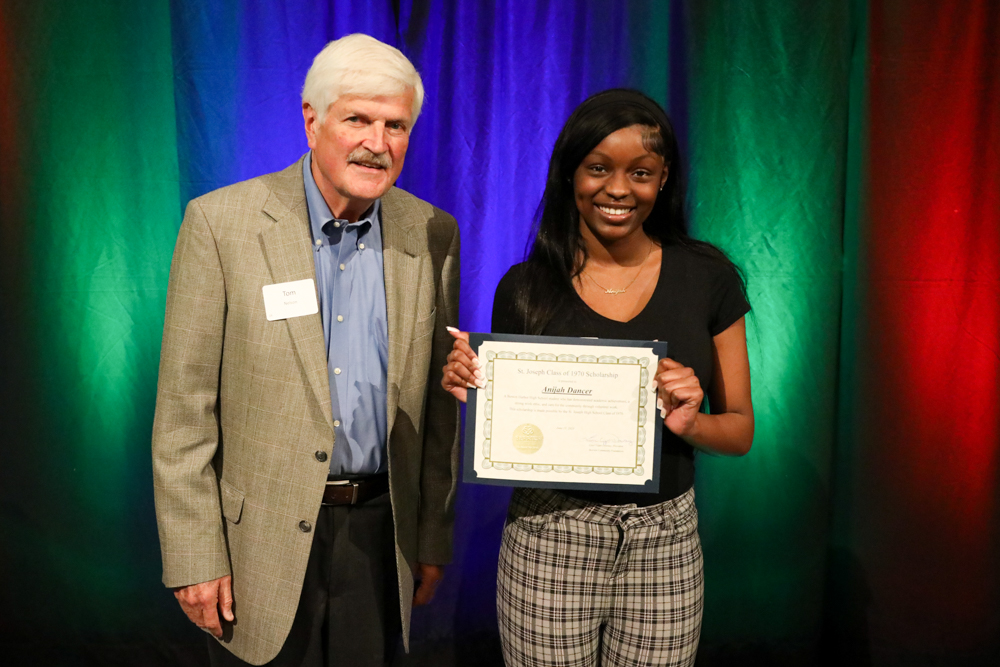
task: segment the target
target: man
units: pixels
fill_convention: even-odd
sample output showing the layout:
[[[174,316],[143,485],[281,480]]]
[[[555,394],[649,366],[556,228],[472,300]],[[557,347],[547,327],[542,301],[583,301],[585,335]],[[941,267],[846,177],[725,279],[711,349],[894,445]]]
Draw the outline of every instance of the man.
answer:
[[[402,168],[411,129],[423,102],[421,77],[400,51],[361,34],[331,42],[316,58],[305,80],[302,108],[310,153],[287,169],[218,190],[189,202],[179,235],[170,276],[153,441],[155,495],[165,582],[191,620],[220,639],[209,644],[214,664],[381,665],[390,659],[400,628],[407,643],[411,604],[428,602],[450,556],[458,440],[458,406],[436,381],[452,343],[445,326],[457,323],[459,236],[454,218],[393,186]]]

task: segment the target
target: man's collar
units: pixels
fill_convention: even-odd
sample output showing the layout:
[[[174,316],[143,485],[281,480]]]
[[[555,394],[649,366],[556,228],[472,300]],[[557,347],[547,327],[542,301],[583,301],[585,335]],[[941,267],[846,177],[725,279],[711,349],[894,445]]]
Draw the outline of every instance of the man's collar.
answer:
[[[356,223],[350,223],[343,219],[337,220],[330,210],[316,183],[311,171],[311,161],[312,153],[310,150],[302,161],[302,173],[312,235],[314,240],[326,235],[324,228],[328,223],[339,222],[342,227],[358,226],[360,232],[366,231],[372,227],[378,225],[381,206],[381,199],[376,199],[366,212],[359,219]]]

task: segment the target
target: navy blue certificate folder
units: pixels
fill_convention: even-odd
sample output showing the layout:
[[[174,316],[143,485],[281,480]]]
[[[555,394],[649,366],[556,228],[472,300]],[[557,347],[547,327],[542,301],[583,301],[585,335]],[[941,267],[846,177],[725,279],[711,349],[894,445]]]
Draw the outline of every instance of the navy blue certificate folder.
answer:
[[[658,361],[667,355],[667,342],[470,333],[470,345],[480,358],[487,380],[487,387],[468,391],[462,480],[469,483],[574,490],[658,492],[662,429],[654,391],[650,390]],[[499,373],[501,362],[508,371],[536,376],[531,382],[544,384],[537,396],[520,396],[522,409],[534,421],[505,430],[501,436],[493,427],[494,372]],[[633,433],[625,423],[626,438],[610,433],[576,432],[574,425],[566,426],[567,420],[596,420],[604,407],[599,398],[590,398],[586,383],[612,382],[607,377],[624,386],[628,400],[626,407],[615,408],[618,422],[635,417],[637,426]],[[582,452],[615,452],[616,462],[628,457],[626,465],[577,465],[573,461],[550,459],[552,446],[540,453],[543,441],[551,442],[553,430],[544,412],[561,412],[573,416],[552,417],[552,424],[561,419],[563,433],[571,432],[555,446],[565,453],[567,443],[574,448],[578,440]],[[636,354],[613,354],[599,348],[636,348]],[[541,377],[545,374],[588,377],[563,381]],[[487,358],[479,353],[484,343],[490,343]],[[505,454],[496,453],[502,448],[493,445],[502,437]],[[605,385],[607,392],[617,392],[614,386]],[[502,343],[513,343],[510,350],[504,350]],[[505,404],[515,399],[504,393]],[[594,405],[594,413],[589,412],[588,401]],[[618,404],[626,401],[614,394]]]

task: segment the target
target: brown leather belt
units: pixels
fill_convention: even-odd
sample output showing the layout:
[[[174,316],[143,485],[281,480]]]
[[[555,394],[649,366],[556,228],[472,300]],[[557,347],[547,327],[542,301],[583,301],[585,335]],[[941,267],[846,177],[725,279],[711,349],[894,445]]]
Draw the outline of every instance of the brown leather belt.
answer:
[[[389,482],[387,472],[378,475],[352,480],[332,480],[327,482],[322,501],[323,505],[352,505],[365,502],[371,499],[389,492]]]

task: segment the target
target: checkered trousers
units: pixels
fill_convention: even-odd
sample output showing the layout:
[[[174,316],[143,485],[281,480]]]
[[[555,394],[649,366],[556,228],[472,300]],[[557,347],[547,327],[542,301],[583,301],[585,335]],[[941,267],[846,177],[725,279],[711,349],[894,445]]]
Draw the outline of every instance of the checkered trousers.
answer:
[[[509,667],[693,666],[699,638],[703,604],[703,566],[693,489],[674,499],[651,507],[615,506],[590,503],[549,490],[515,489],[503,534],[499,563],[497,606],[505,662]]]

